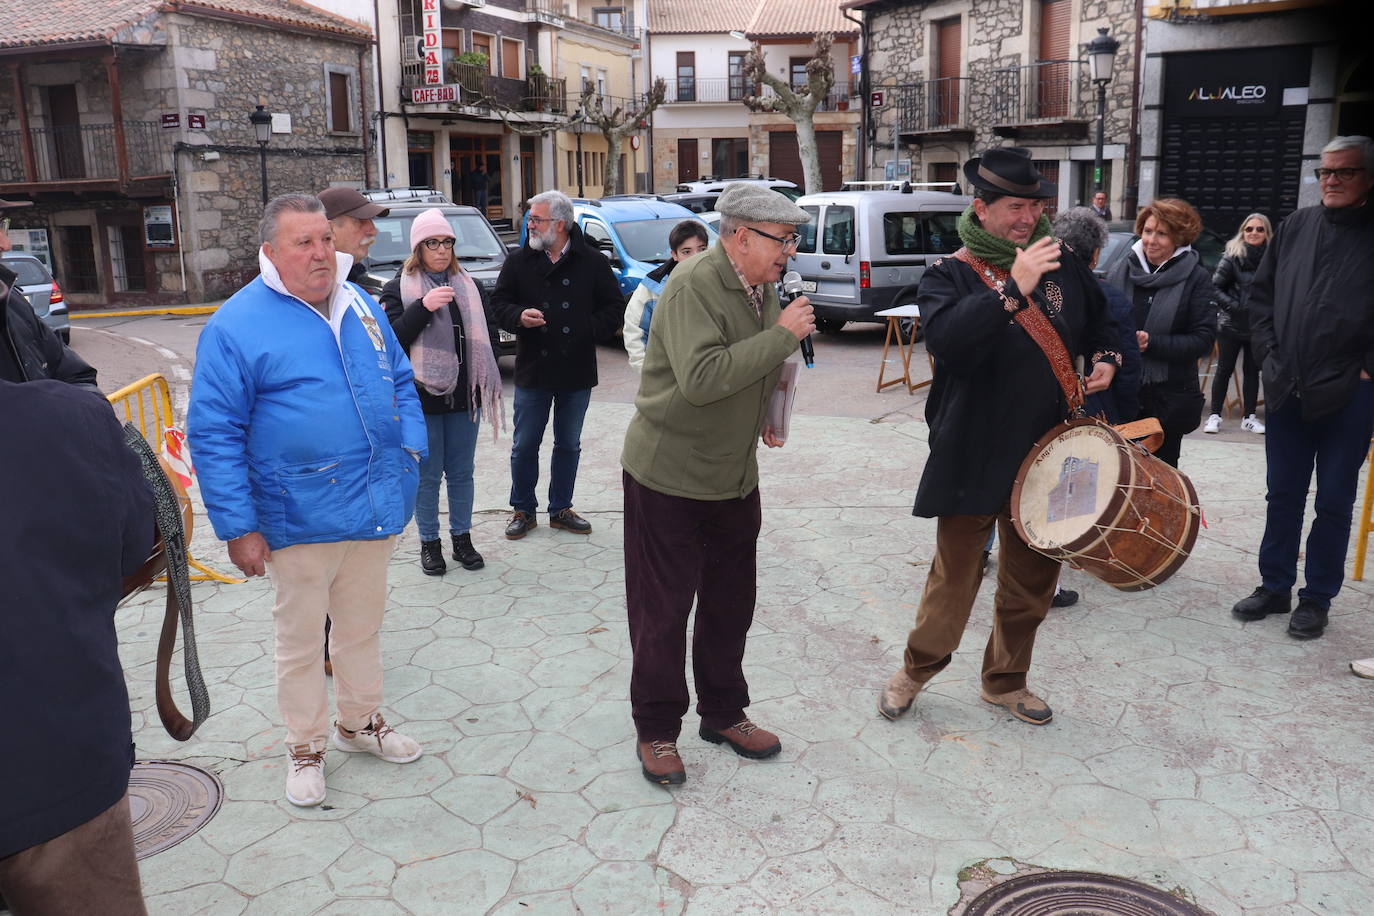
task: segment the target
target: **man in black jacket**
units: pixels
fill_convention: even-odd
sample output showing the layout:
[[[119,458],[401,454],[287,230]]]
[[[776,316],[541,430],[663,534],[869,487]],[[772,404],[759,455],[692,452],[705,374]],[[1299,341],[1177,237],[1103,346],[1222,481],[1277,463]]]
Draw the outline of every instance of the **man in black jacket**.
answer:
[[[108,402],[64,384],[42,379],[23,384],[0,380],[0,414],[15,433],[0,440],[0,500],[6,522],[0,528],[0,581],[5,585],[0,603],[0,690],[8,731],[47,753],[20,753],[18,743],[0,757],[0,896],[18,913],[97,913],[130,916],[144,912],[126,792],[134,757],[129,702],[118,653],[114,615],[123,576],[133,573],[149,555],[154,537],[153,498]]]
[[[1250,622],[1293,610],[1287,633],[1295,639],[1314,639],[1324,634],[1330,603],[1341,588],[1360,468],[1374,432],[1374,218],[1369,192],[1374,188],[1374,141],[1367,137],[1335,137],[1322,151],[1321,166],[1315,170],[1322,196],[1322,204],[1296,211],[1278,229],[1255,275],[1249,298],[1252,351],[1262,366],[1266,401],[1267,514],[1259,555],[1260,587],[1233,607],[1234,617]],[[1306,545],[1305,584],[1295,610],[1291,609],[1306,499],[1315,466],[1317,472],[1316,513]]]
[[[48,378],[88,388],[97,393],[96,371],[67,346],[49,327],[36,316],[24,296],[15,286],[17,275],[0,261],[0,380],[22,382]],[[13,247],[7,233],[8,221],[0,218],[0,252],[8,251]],[[29,206],[28,202],[15,202],[0,200],[0,213],[16,207]]]
[[[1061,248],[1044,213],[1046,201],[1057,196],[1057,186],[1041,177],[1024,149],[992,149],[965,164],[965,176],[975,189],[975,200],[959,219],[960,252],[935,262],[922,278],[917,299],[935,372],[926,408],[930,453],[921,476],[913,515],[937,518],[936,550],[901,667],[889,680],[878,701],[880,714],[894,720],[908,711],[921,687],[948,665],[963,635],[981,581],[982,551],[996,525],[1000,547],[993,627],[983,661],[981,698],[1032,725],[1050,723],[1052,708],[1025,686],[1036,633],[1050,606],[1061,564],[1029,548],[1012,523],[1007,508],[1018,466],[1038,439],[1066,417],[1069,409],[1048,357],[1017,317],[1057,337],[1070,356],[1083,355],[1091,369],[1085,387],[1088,394],[1107,389],[1121,363],[1121,333],[1086,263]]]
[[[579,458],[581,431],[592,388],[597,384],[596,341],[610,336],[622,321],[625,303],[606,257],[587,243],[575,223],[571,200],[559,191],[547,191],[530,199],[527,244],[506,259],[489,303],[500,327],[517,334],[510,504],[514,510],[504,536],[518,540],[536,525],[539,450],[552,409],[554,433],[547,506],[550,527],[588,535],[592,525],[571,509]]]

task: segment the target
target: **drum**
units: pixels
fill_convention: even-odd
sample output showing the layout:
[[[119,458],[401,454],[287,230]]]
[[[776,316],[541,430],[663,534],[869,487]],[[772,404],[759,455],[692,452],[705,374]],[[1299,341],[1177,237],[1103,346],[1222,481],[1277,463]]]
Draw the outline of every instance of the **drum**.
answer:
[[[1123,591],[1142,591],[1164,582],[1180,568],[1194,546],[1202,516],[1196,493],[1187,477],[1096,419],[1079,419],[1057,425],[1037,442],[1019,469],[1012,492],[1010,514],[1019,535],[1036,551],[1076,567]]]

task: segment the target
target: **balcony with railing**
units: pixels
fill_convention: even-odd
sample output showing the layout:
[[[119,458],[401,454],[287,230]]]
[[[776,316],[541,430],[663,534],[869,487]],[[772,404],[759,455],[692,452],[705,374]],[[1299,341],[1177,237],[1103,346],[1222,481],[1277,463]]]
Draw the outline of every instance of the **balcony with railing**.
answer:
[[[973,132],[968,119],[968,106],[973,89],[973,79],[964,77],[930,79],[893,87],[889,92],[900,135],[910,142],[918,142],[930,136],[951,140],[972,138]]]
[[[565,29],[571,24],[581,27],[592,27],[603,32],[608,32],[638,42],[642,40],[644,29],[635,21],[633,7],[596,3],[583,3],[581,9],[578,0],[525,0],[525,11],[533,21]]]
[[[697,78],[679,76],[674,84],[670,86],[664,103],[704,103],[708,104],[739,103],[747,96],[755,94],[765,98],[775,96],[775,92],[767,85],[757,86],[741,76]],[[816,111],[844,111],[849,109],[853,91],[857,89],[845,81],[836,81],[827,96],[818,107]]]
[[[990,76],[993,130],[1000,135],[1009,136],[1037,132],[1051,132],[1085,136],[1092,117],[1088,104],[1091,94],[1087,88],[1086,69],[1081,61],[1041,61],[1030,65],[993,70]]]
[[[510,111],[543,112],[559,114],[568,112],[566,79],[531,73],[522,80],[492,75],[485,67],[451,60],[444,64],[444,83],[460,87],[459,105],[489,109],[496,107]],[[407,63],[402,66],[402,85],[407,99],[409,89],[425,85],[423,77],[424,65],[419,63]]]
[[[22,185],[73,184],[93,185],[118,184],[131,180],[168,177],[173,169],[171,149],[158,123],[140,121],[123,121],[123,148],[115,124],[102,124],[31,128],[27,133],[16,130],[0,131],[0,188]],[[31,168],[26,165],[24,151],[27,138],[33,152]]]

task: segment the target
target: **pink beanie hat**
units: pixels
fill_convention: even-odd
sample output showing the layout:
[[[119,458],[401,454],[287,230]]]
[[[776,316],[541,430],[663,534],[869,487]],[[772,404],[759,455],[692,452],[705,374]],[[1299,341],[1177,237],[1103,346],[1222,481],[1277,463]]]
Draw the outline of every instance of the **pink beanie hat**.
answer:
[[[454,230],[439,208],[431,208],[424,211],[414,220],[410,232],[410,245],[413,249],[429,238],[451,238],[455,236]]]

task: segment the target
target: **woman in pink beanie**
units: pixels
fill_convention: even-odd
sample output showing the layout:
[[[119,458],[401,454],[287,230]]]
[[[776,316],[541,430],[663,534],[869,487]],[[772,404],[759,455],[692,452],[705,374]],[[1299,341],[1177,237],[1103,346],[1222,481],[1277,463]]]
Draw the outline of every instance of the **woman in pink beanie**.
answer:
[[[442,575],[447,569],[439,530],[438,503],[440,479],[447,478],[449,523],[454,559],[470,570],[483,568],[484,560],[472,545],[470,531],[474,489],[473,474],[476,441],[483,411],[495,430],[502,422],[501,381],[491,343],[491,333],[479,292],[455,255],[456,231],[438,208],[428,209],[415,219],[409,236],[413,251],[396,277],[384,286],[380,299],[397,337],[411,359],[417,388],[428,429],[429,455],[421,464],[415,515],[421,539],[421,567],[427,575]]]

